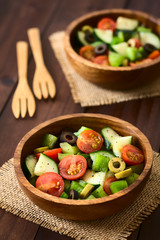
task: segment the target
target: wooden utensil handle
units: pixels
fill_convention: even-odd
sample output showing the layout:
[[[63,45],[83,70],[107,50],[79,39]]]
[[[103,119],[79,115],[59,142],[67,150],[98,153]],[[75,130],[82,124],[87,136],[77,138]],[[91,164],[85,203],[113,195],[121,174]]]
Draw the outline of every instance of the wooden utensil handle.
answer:
[[[28,56],[28,43],[24,41],[20,41],[16,44],[17,60],[18,70],[19,80],[23,78],[23,79],[26,78],[27,80],[27,72]]]
[[[42,52],[42,48],[40,36],[40,32],[38,28],[30,28],[29,30],[28,28],[28,32],[27,30],[29,40],[33,54],[36,64],[36,66],[42,65],[42,64],[44,65],[43,55]]]

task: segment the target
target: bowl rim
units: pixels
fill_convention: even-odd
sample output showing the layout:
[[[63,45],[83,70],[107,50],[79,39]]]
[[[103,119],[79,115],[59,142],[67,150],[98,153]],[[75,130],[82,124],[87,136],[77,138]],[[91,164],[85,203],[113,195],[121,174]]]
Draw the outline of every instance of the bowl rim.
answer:
[[[142,68],[150,67],[160,62],[160,57],[158,57],[149,62],[146,62],[142,64],[134,66],[124,66],[119,67],[105,66],[99,65],[90,61],[89,61],[86,59],[81,57],[73,48],[70,41],[70,35],[74,28],[82,21],[86,20],[91,17],[96,17],[94,16],[112,13],[119,13],[119,14],[123,12],[128,14],[132,12],[133,13],[148,19],[156,24],[160,26],[160,20],[159,18],[152,15],[144,12],[142,11],[127,9],[117,8],[113,8],[115,9],[111,9],[95,11],[85,14],[74,20],[67,26],[64,37],[64,47],[66,52],[68,52],[67,48],[68,50],[69,48],[69,52],[68,54],[76,61],[80,62],[80,63],[89,67],[96,68],[103,71],[103,70],[117,71],[131,71],[131,70],[135,71],[139,69],[144,69]]]
[[[119,118],[108,115],[103,114],[85,113],[77,113],[75,114],[69,114],[56,117],[41,123],[33,128],[27,133],[23,137],[18,144],[14,154],[14,167],[16,175],[17,178],[21,186],[25,187],[28,191],[35,195],[37,198],[41,198],[50,202],[61,204],[70,205],[76,206],[81,205],[85,206],[90,205],[96,205],[101,203],[102,204],[108,202],[113,201],[123,196],[132,191],[141,184],[142,180],[148,175],[151,169],[153,160],[153,155],[151,146],[146,136],[136,127],[130,123],[126,121]],[[150,161],[145,164],[143,171],[138,178],[138,181],[136,181],[125,189],[124,189],[117,193],[101,198],[95,199],[79,200],[65,199],[53,196],[45,193],[37,189],[29,183],[29,182],[25,176],[21,167],[21,151],[26,141],[34,134],[48,125],[52,124],[58,121],[66,119],[71,119],[72,117],[81,118],[86,117],[93,118],[93,117],[98,119],[101,118],[105,120],[106,119],[113,121],[117,120],[124,124],[128,128],[132,127],[132,128],[137,135],[138,133],[140,140],[143,136],[143,140],[144,138],[147,145],[146,152]]]

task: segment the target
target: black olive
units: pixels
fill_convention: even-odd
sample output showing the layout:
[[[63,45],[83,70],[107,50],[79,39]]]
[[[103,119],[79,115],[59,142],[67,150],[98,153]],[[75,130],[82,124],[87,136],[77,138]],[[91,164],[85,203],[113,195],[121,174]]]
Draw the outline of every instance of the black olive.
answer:
[[[104,55],[102,54],[106,53],[107,49],[107,45],[105,44],[101,44],[99,45],[96,47],[95,47],[94,51],[96,55]]]
[[[85,40],[90,43],[96,42],[94,41],[96,40],[94,34],[88,31],[85,33]]]
[[[78,197],[78,192],[72,189],[71,189],[69,194],[69,198],[72,199],[78,199],[79,195]]]
[[[149,54],[150,53],[157,49],[156,47],[151,44],[148,43],[144,45],[145,52],[146,50]]]
[[[89,169],[93,169],[92,168],[93,160],[92,162],[91,158],[87,158],[87,166]]]
[[[66,142],[72,145],[74,145],[76,143],[77,139],[77,138],[72,132],[66,131],[62,131],[61,135],[60,136],[60,142]]]

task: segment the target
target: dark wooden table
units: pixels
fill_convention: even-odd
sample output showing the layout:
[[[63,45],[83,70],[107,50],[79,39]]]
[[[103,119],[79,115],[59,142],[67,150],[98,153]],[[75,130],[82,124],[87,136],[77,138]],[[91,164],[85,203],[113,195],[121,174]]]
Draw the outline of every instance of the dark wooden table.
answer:
[[[84,14],[92,11],[110,8],[121,8],[141,10],[160,17],[159,0],[150,0],[122,0],[118,1],[108,0],[100,0],[98,1],[88,0],[81,1],[69,0],[2,0],[0,2],[0,89],[0,141],[1,147],[0,166],[13,156],[16,146],[25,133],[38,124],[54,117],[66,114],[84,112],[109,114],[126,120],[138,127],[148,138],[154,150],[160,153],[160,97],[139,100],[105,106],[83,108],[78,104],[74,103],[70,90],[63,73],[54,55],[48,40],[48,36],[52,33],[59,30],[65,30],[66,26],[74,19]],[[18,40],[27,40],[27,36],[26,31],[28,27],[39,27],[41,31],[44,55],[45,61],[48,68],[55,81],[57,90],[57,94],[55,100],[40,101],[36,100],[37,109],[35,117],[16,120],[13,115],[11,109],[11,102],[17,83],[16,44]],[[10,239],[17,240],[65,239],[70,239],[70,238],[48,230],[37,225],[8,213],[1,209],[0,212],[0,240]],[[128,239],[131,240],[135,239],[142,240],[156,240],[160,239],[160,207],[158,207]],[[35,68],[35,65],[30,50],[29,57],[29,61],[28,78],[31,85]]]

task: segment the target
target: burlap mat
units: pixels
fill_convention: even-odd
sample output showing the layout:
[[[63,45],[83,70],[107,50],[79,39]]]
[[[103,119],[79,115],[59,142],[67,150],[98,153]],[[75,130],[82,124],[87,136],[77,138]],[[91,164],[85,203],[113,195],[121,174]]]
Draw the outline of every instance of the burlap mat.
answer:
[[[158,96],[160,95],[160,78],[156,81],[146,86],[132,90],[122,91],[117,91],[107,90],[97,86],[87,81],[78,74],[75,71],[70,64],[66,56],[64,49],[63,40],[64,34],[63,30],[59,32],[53,33],[49,38],[52,47],[54,51],[55,55],[59,62],[65,75],[71,89],[72,94],[73,98],[76,103],[80,103],[82,107],[89,106],[95,106],[109,104],[122,102],[135,99],[142,99],[142,98]]]
[[[95,240],[99,239],[104,240],[104,239],[115,240],[124,240],[130,235],[132,231],[136,229],[140,224],[160,203],[160,157],[158,153],[154,153],[154,158],[152,171],[149,179],[145,187],[136,200],[132,205],[121,212],[110,217],[104,219],[87,222],[70,221],[58,218],[40,209],[30,201],[20,188],[15,174],[14,167],[13,159],[11,159],[3,165],[0,169],[0,207],[16,215],[38,224],[53,231],[59,232],[74,238],[78,240],[82,239],[85,240]]]

